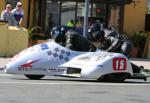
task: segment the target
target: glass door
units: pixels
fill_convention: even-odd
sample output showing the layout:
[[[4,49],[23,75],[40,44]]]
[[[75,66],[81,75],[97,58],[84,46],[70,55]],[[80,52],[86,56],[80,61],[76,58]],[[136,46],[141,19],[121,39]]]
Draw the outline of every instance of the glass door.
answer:
[[[75,26],[75,22],[76,12],[76,2],[72,1],[62,1],[61,14],[61,25]]]
[[[60,24],[60,1],[54,0],[46,0],[46,10],[45,23],[45,27],[51,29],[52,27]]]
[[[118,5],[109,5],[108,12],[108,26],[110,26],[114,28],[115,30],[120,31],[123,23],[123,19],[122,21],[123,17],[123,11],[122,6]]]

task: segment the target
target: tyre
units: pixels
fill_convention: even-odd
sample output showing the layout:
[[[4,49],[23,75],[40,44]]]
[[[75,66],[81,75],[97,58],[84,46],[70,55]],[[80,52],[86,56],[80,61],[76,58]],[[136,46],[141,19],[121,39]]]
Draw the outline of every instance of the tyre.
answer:
[[[103,76],[98,79],[98,81],[102,81],[111,82],[121,82],[125,81],[125,78],[126,80],[129,76],[129,74],[127,73],[110,73],[112,74],[108,74]]]
[[[28,74],[30,75],[25,75],[26,77],[32,80],[38,80],[44,77],[46,75],[32,75]]]

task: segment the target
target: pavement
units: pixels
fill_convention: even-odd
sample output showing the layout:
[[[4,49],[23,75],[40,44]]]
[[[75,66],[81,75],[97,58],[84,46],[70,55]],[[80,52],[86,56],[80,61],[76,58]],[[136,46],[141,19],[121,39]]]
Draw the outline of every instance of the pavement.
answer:
[[[12,58],[4,58],[0,57],[0,69],[1,71],[4,67],[6,63],[7,64],[10,60]]]
[[[132,62],[137,65],[140,66],[144,66],[145,69],[149,69],[150,71],[150,59],[145,59],[137,58],[133,58],[135,59],[131,59],[131,63]]]
[[[145,59],[137,58],[133,58],[135,59],[131,59],[131,63],[132,62],[137,65],[140,66],[144,66],[145,69],[150,69],[150,59]],[[12,58],[4,58],[0,57],[0,69],[2,70],[4,68],[5,64],[7,64],[10,60]]]

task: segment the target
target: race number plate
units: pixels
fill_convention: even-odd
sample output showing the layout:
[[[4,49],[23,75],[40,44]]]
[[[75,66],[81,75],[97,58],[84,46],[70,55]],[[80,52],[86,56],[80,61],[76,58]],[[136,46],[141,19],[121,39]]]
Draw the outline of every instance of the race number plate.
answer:
[[[113,70],[118,71],[122,71],[126,70],[127,64],[126,58],[114,58],[113,61]]]

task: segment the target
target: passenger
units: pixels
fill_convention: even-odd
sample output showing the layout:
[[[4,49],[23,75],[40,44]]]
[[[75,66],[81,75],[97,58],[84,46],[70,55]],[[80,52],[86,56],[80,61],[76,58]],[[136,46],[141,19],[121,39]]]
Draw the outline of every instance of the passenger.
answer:
[[[7,4],[6,7],[6,9],[2,11],[1,16],[1,18],[0,19],[4,21],[7,21],[9,26],[16,26],[16,24],[17,24],[15,19],[11,10],[12,10],[12,5],[11,4]]]
[[[83,19],[79,18],[81,19],[77,19],[76,22],[76,30],[80,32],[79,33],[83,36],[83,26],[84,24]]]
[[[108,52],[115,52],[124,54],[126,57],[130,58],[130,53],[132,49],[133,46],[131,41],[125,36],[118,33],[113,30],[109,29],[105,29],[102,31],[100,30],[101,26],[97,23],[96,23],[92,25],[91,25],[88,31],[88,39],[93,42],[100,42],[100,45],[98,47],[99,49],[104,50]],[[135,65],[136,64],[131,63],[133,70],[134,73],[139,73],[141,71],[142,67],[143,66],[139,67]]]
[[[23,19],[24,15],[24,12],[22,8],[22,3],[20,2],[18,2],[15,9],[12,10],[14,17],[17,23],[17,26],[22,26]]]
[[[52,27],[51,36],[55,41],[56,43],[60,43],[59,44],[72,50],[79,51],[88,51],[92,52],[96,50],[96,47],[90,42],[86,39],[80,34],[79,33],[78,31],[71,27],[63,26],[57,26],[53,28]]]
[[[67,26],[72,27],[76,26],[75,25],[74,20],[72,18],[71,20],[67,22]]]

